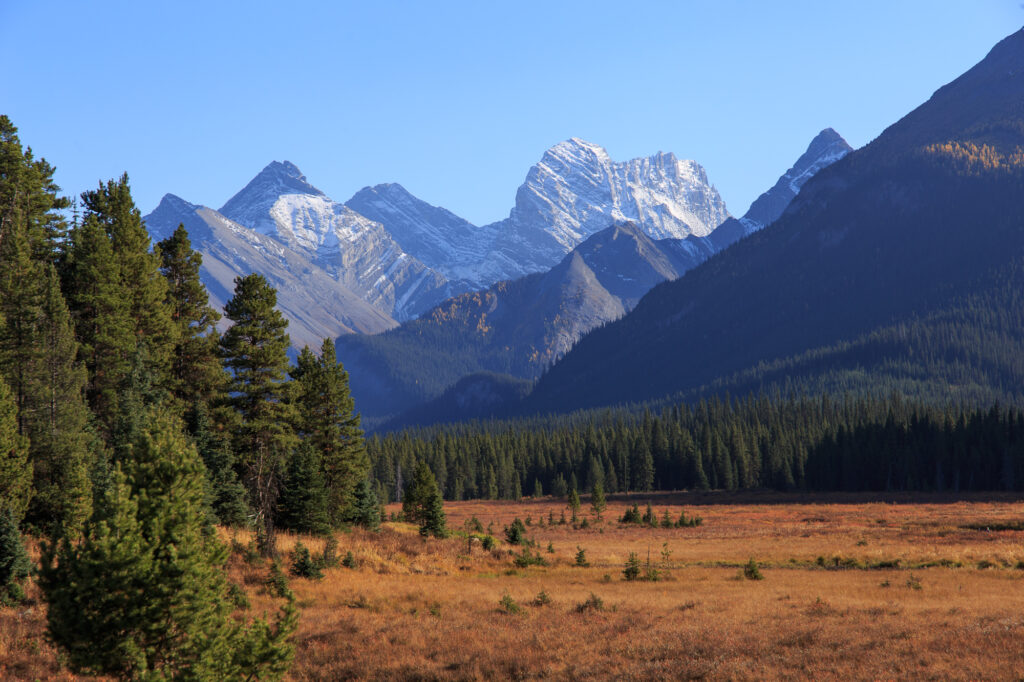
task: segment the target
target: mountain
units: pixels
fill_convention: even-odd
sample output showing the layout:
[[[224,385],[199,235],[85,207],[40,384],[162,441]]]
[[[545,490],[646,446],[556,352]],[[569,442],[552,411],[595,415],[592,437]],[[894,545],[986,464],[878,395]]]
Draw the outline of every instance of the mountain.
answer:
[[[603,148],[575,137],[547,149],[538,163],[529,169],[524,183],[519,188],[509,218],[479,228],[441,208],[435,207],[412,196],[397,183],[363,188],[345,205],[384,226],[406,252],[445,275],[453,289],[480,290],[500,281],[550,269],[590,236],[617,222],[633,222],[654,239],[707,236],[729,216],[724,203],[700,165],[666,153],[615,163]]]
[[[338,282],[332,275],[312,264],[298,253],[285,249],[272,237],[243,227],[211,209],[192,204],[172,194],[164,196],[157,208],[144,219],[154,241],[164,240],[182,223],[187,230],[194,248],[204,254],[200,277],[210,294],[212,304],[220,309],[233,295],[235,276],[259,272],[278,290],[278,306],[290,320],[289,331],[293,344],[318,347],[323,338],[345,333],[372,333],[389,329],[397,324],[393,319]]]
[[[363,216],[384,226],[405,252],[411,254],[427,266],[443,274],[450,280],[455,294],[477,288],[475,282],[460,281],[463,271],[477,266],[486,252],[488,237],[483,230],[443,208],[436,207],[415,197],[397,182],[363,188],[344,204]]]
[[[451,295],[444,276],[405,252],[382,225],[329,198],[320,190],[310,184],[293,163],[275,161],[267,166],[219,210],[223,216],[257,233],[271,237],[332,275],[342,284],[375,307],[398,320],[410,319]]]
[[[371,415],[394,413],[435,397],[463,376],[484,370],[533,380],[586,331],[622,316],[656,283],[676,277],[712,254],[704,238],[653,240],[632,223],[622,223],[591,236],[548,271],[498,283],[486,289],[451,298],[422,316],[384,334],[345,336],[337,340],[339,357],[345,358],[353,394],[359,397],[360,409]]]
[[[339,339],[337,343],[351,375],[351,384],[363,410],[372,415],[391,413],[434,398],[464,375],[482,371],[506,374],[521,379],[533,379],[572,347],[583,334],[624,315],[655,285],[678,277],[746,234],[745,225],[731,217],[707,236],[655,240],[634,223],[620,223],[592,235],[548,271],[498,283],[481,292],[459,296],[383,335]],[[818,135],[794,168],[816,170],[825,166],[833,145],[818,144],[822,139],[843,140],[829,129]],[[444,397],[408,418],[414,421],[456,405],[451,399]],[[792,168],[783,179],[796,177]]]
[[[866,145],[811,177],[777,221],[716,255],[678,280],[656,286],[628,315],[587,335],[540,380],[523,408],[530,411],[561,410],[659,398],[672,394],[692,397],[727,390],[737,393],[776,387],[790,390],[871,393],[901,392],[933,401],[1022,400],[1024,369],[1024,191],[1024,31],[1001,41],[981,62]]]

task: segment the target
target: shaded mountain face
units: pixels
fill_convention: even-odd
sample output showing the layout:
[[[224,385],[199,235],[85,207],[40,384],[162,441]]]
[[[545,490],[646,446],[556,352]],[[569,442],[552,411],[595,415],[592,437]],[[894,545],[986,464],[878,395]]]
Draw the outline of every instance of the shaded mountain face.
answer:
[[[678,276],[712,254],[705,238],[653,240],[632,223],[624,223],[599,232],[573,250],[551,270],[497,283],[483,291],[467,293],[448,300],[420,317],[384,334],[338,338],[339,356],[345,358],[353,393],[360,399],[360,409],[369,415],[392,414],[436,396],[461,377],[474,372],[489,371],[534,380],[544,368],[569,349],[584,332],[622,316],[656,283]]]
[[[743,392],[770,386],[818,391],[886,392],[896,389],[928,399],[1020,399],[1024,376],[1024,308],[1020,292],[1024,290],[1024,191],[1024,32],[1018,32],[998,44],[982,62],[942,89],[866,147],[850,153],[809,180],[777,221],[715,256],[680,279],[655,287],[627,317],[588,334],[542,378],[528,401],[527,410],[568,409],[728,389]]]
[[[318,347],[323,338],[345,333],[374,333],[394,327],[397,323],[389,316],[340,283],[336,278],[295,252],[284,248],[272,236],[245,228],[211,209],[189,203],[169,193],[144,220],[154,241],[160,241],[170,236],[180,223],[188,232],[194,248],[204,254],[200,277],[210,294],[211,304],[221,308],[233,295],[235,277],[256,272],[264,275],[278,291],[278,306],[290,321],[288,332],[294,345]]]

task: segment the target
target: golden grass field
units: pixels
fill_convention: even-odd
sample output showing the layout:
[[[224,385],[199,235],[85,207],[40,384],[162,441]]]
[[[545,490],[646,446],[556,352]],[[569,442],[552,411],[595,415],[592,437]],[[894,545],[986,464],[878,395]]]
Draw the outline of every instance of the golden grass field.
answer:
[[[491,553],[462,537],[423,541],[409,524],[387,523],[379,534],[358,531],[338,534],[340,555],[351,550],[359,566],[330,568],[322,582],[293,578],[291,584],[302,610],[291,677],[298,680],[360,679],[1019,679],[1024,677],[1024,569],[1024,531],[964,529],[962,525],[1024,522],[1024,503],[1011,497],[789,496],[771,493],[656,494],[612,499],[602,521],[584,529],[546,524],[549,513],[559,519],[565,504],[553,499],[445,504],[450,529],[460,529],[474,515],[500,539]],[[0,679],[69,679],[44,639],[44,606],[0,610]],[[705,522],[698,528],[652,529],[621,525],[616,520],[634,500],[643,508],[649,498],[657,511],[698,513]],[[550,566],[515,569],[501,529],[515,518],[531,517],[528,533]],[[255,614],[277,608],[262,586],[268,571],[234,555],[229,565],[232,578],[246,586]],[[621,571],[630,551],[668,575],[656,582],[626,582]],[[741,568],[752,556],[759,564],[764,580],[745,580]],[[574,566],[577,545],[585,549],[590,567]],[[505,594],[521,608],[513,615],[498,605]],[[579,609],[593,594],[603,602],[603,610]],[[281,536],[280,548],[288,551],[300,537]],[[547,605],[532,605],[542,590],[551,599]],[[300,538],[317,551],[324,541]]]

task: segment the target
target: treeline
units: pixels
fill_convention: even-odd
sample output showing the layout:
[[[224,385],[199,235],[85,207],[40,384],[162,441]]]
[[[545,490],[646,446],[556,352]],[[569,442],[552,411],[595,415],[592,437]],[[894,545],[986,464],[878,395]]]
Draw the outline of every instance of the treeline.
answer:
[[[682,403],[657,412],[583,412],[570,416],[450,425],[374,436],[367,441],[374,475],[392,499],[403,490],[403,477],[422,461],[431,467],[447,499],[515,499],[525,495],[565,495],[571,489],[592,490],[599,482],[608,493],[652,490],[765,488],[820,491],[905,490],[940,491],[1024,489],[1024,413],[1019,409],[942,408],[907,401],[897,395],[885,399],[784,397],[777,393],[738,399],[704,399],[692,407]]]
[[[317,355],[305,348],[293,366],[288,359],[287,321],[276,308],[276,291],[259,275],[236,278],[235,296],[224,307],[230,326],[219,334],[220,313],[212,308],[198,272],[202,261],[181,225],[168,239],[152,247],[125,175],[82,194],[69,222],[64,216],[71,203],[53,182],[53,167],[23,149],[11,122],[0,117],[0,453],[0,500],[17,521],[43,535],[76,537],[98,506],[114,470],[131,462],[138,434],[147,430],[155,412],[168,415],[196,448],[206,468],[207,501],[213,518],[227,525],[257,524],[266,552],[272,553],[275,527],[320,533],[354,521],[360,490],[365,496],[369,465],[346,374],[327,339]]]

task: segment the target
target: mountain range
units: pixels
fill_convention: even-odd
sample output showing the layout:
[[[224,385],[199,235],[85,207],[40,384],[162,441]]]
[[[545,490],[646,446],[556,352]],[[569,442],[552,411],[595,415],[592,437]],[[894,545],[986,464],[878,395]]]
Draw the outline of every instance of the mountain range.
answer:
[[[292,162],[272,162],[218,210],[193,204],[169,193],[145,220],[154,241],[167,237],[180,222],[188,227],[194,246],[206,259],[200,275],[219,306],[231,296],[233,277],[260,271],[279,291],[279,307],[290,321],[293,344],[316,347],[324,336],[379,332],[416,317],[452,296],[486,287],[506,278],[547,270],[588,237],[617,220],[633,219],[642,230],[656,237],[705,236],[730,215],[700,165],[665,153],[621,163],[613,162],[602,148],[575,138],[552,147],[528,173],[508,219],[480,227],[414,197],[397,183],[364,188],[342,205],[312,185]]]
[[[865,146],[813,175],[777,220],[675,280],[655,287],[629,314],[586,335],[541,378],[521,409],[529,412],[573,409],[674,396],[690,399],[713,393],[773,390],[841,394],[902,394],[937,402],[1022,401],[1024,394],[1024,228],[1024,32],[1018,32],[998,43],[984,59]]]
[[[532,380],[566,352],[588,331],[624,316],[656,284],[675,279],[760,226],[759,220],[773,221],[810,175],[845,155],[851,148],[834,130],[828,128],[817,135],[793,167],[786,172],[775,186],[759,197],[742,219],[729,218],[705,237],[654,239],[634,222],[617,222],[585,239],[549,271],[500,282],[483,291],[464,294],[448,300],[418,318],[389,331],[373,335],[347,335],[336,339],[340,357],[345,359],[354,393],[360,397],[360,409],[372,416],[398,413],[437,397],[463,377],[480,372]],[[488,382],[484,378],[470,384],[476,388]]]

